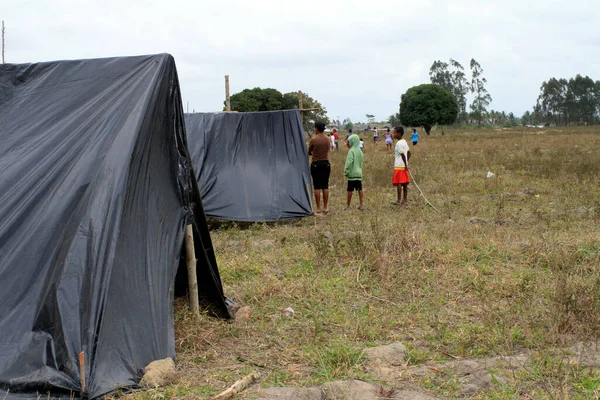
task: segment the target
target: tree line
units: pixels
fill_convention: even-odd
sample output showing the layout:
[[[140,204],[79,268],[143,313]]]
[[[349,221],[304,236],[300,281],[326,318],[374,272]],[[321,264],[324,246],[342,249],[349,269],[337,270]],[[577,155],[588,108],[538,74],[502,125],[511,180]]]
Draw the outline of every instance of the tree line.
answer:
[[[474,59],[469,60],[470,78],[464,68],[457,60],[451,59],[447,62],[434,61],[429,72],[431,84],[420,85],[409,89],[401,98],[399,113],[390,116],[388,120],[391,125],[402,124],[412,126],[423,126],[428,134],[434,124],[459,126],[474,125],[480,127],[486,125],[512,127],[523,125],[546,125],[593,124],[600,123],[600,83],[587,76],[577,75],[569,80],[552,78],[542,83],[537,101],[532,110],[526,112],[519,118],[511,112],[487,110],[493,99],[486,88],[487,80],[483,75],[483,67]],[[446,95],[451,94],[453,101]]]
[[[526,112],[522,118],[530,124],[539,123],[550,123],[558,125],[581,124],[595,124],[600,123],[600,81],[595,81],[588,76],[577,75],[568,80],[563,78],[559,79],[553,78],[543,82],[540,88],[540,94],[533,108],[533,112]]]

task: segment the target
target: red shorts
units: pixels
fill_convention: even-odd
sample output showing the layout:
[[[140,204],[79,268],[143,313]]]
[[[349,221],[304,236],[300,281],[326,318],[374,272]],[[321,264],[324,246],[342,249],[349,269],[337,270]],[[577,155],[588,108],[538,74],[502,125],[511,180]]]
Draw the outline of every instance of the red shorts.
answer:
[[[393,185],[396,186],[404,184],[408,184],[410,181],[409,172],[405,169],[395,169],[392,181]]]

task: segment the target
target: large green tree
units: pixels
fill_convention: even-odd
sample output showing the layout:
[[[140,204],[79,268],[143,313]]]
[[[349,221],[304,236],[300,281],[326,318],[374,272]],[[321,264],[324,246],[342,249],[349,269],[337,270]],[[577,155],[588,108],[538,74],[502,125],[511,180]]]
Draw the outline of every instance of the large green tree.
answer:
[[[462,65],[457,61],[451,58],[448,63],[437,60],[432,65],[429,72],[431,83],[439,86],[450,92],[454,97],[457,102],[459,109],[459,114],[458,121],[465,121],[467,118],[467,95],[470,91],[471,87],[468,81]]]
[[[299,109],[298,92],[292,92],[283,94],[276,89],[268,88],[257,88],[247,89],[232,95],[230,99],[232,111],[246,112],[269,111],[292,109]],[[319,102],[311,97],[307,94],[303,92],[303,109],[314,109],[310,111],[303,112],[303,126],[309,133],[313,122],[318,120],[323,121],[327,124],[329,123],[326,110]]]
[[[472,75],[471,86],[471,90],[474,95],[473,103],[470,105],[472,118],[476,120],[479,127],[481,126],[487,111],[487,107],[491,103],[492,99],[485,86],[487,84],[487,80],[483,76],[483,70],[480,64],[475,59],[471,59],[470,64]]]
[[[312,110],[303,112],[303,125],[305,130],[310,134],[315,121],[322,121],[327,124],[330,122],[325,107],[318,101],[314,99],[307,93],[303,93],[303,109],[314,109]],[[299,105],[298,98],[298,92],[290,92],[283,95],[282,105],[282,109],[297,109]]]
[[[434,124],[448,125],[453,124],[456,120],[459,111],[457,102],[454,97],[450,92],[443,88],[434,84],[423,84],[423,85],[412,87],[401,97],[400,110],[400,120],[402,124],[409,126],[422,126],[429,135]]]
[[[262,89],[257,87],[252,89],[246,89],[241,92],[232,95],[230,99],[232,111],[247,112],[270,111],[283,109],[282,101],[283,97],[282,93],[275,89],[268,88]]]

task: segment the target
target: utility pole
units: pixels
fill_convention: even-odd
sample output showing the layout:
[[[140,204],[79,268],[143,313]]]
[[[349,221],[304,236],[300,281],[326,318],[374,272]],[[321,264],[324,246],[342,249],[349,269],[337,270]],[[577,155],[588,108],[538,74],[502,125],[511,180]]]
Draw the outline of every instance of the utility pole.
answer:
[[[2,28],[1,32],[2,36],[2,62],[4,65],[5,61],[5,30],[4,21],[2,21]]]

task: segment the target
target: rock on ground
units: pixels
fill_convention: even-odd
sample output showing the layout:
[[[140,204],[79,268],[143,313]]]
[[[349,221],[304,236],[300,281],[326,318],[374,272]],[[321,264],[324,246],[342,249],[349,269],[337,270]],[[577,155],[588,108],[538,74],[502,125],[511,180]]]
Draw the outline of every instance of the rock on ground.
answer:
[[[258,400],[378,400],[382,399],[399,400],[435,400],[435,398],[423,393],[416,389],[402,389],[386,388],[374,383],[357,380],[351,380],[347,381],[337,381],[324,384],[320,387],[306,388],[276,387],[259,389],[258,394]]]
[[[288,399],[303,400],[322,400],[323,398],[321,389],[317,388],[306,388],[284,387],[273,387],[269,388],[261,388],[258,392],[258,400],[284,400]]]
[[[247,322],[250,318],[250,308],[246,306],[238,309],[235,314],[235,322]]]
[[[389,364],[393,366],[399,366],[404,364],[405,360],[406,352],[406,347],[401,343],[397,342],[389,345],[377,347],[369,348],[365,349],[364,353],[366,354],[371,362],[379,364],[384,363]]]
[[[174,382],[177,379],[178,375],[175,369],[175,364],[172,358],[165,358],[167,359],[152,361],[145,369],[145,373],[140,382],[140,385],[144,387],[155,387],[164,386]]]

